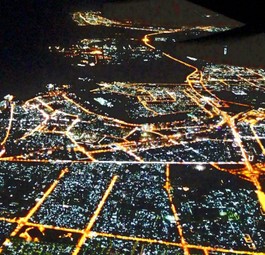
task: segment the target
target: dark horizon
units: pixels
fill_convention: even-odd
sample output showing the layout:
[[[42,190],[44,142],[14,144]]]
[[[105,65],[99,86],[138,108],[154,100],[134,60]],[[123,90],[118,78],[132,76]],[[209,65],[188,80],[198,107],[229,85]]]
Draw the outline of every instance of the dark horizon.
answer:
[[[24,91],[21,87],[30,89],[36,80],[36,86],[46,82],[47,76],[54,77],[58,74],[52,68],[48,68],[52,65],[55,66],[58,64],[47,50],[50,45],[63,44],[71,44],[73,40],[86,35],[86,28],[78,27],[71,19],[70,13],[77,10],[103,10],[106,5],[112,14],[111,8],[116,11],[120,3],[125,4],[129,4],[134,3],[139,4],[149,1],[121,1],[93,0],[87,1],[83,0],[75,1],[61,1],[43,0],[39,1],[33,0],[28,0],[22,4],[21,1],[9,1],[5,0],[1,2],[1,15],[0,19],[2,24],[0,48],[1,67],[0,83],[2,88],[6,88],[10,87]],[[223,8],[242,20],[241,15],[245,16],[245,8],[238,12],[233,10],[232,6],[224,6]],[[251,21],[251,28],[242,36],[247,36],[256,32],[255,28],[260,20],[258,15],[256,20]],[[147,22],[152,19],[152,10],[146,18]],[[153,0],[155,6],[161,6],[160,1]],[[161,12],[161,21],[166,16]],[[253,9],[257,5],[253,1]],[[255,61],[253,60],[253,66],[255,66]],[[221,3],[217,5],[221,8]],[[173,16],[170,20],[174,20]],[[203,1],[197,1],[198,3]],[[248,21],[248,15],[246,21]]]

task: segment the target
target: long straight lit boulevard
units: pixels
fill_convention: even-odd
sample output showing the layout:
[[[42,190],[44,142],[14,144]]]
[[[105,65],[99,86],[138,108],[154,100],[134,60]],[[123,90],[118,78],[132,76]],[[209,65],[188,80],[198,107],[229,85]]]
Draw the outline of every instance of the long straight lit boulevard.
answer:
[[[192,56],[178,57],[178,53],[164,51],[163,43],[174,42],[184,35],[188,38],[228,30],[230,27],[201,26],[172,28],[135,24],[131,21],[118,21],[106,18],[100,12],[88,11],[71,13],[73,22],[84,28],[113,29],[113,37],[89,37],[67,46],[50,46],[49,51],[64,59],[81,74],[78,81],[88,85],[78,87],[71,84],[45,84],[38,94],[26,100],[18,100],[15,95],[6,95],[0,103],[0,254],[81,254],[164,255],[175,254],[195,255],[247,254],[258,255],[265,254],[265,108],[264,104],[265,70],[207,62]],[[130,63],[134,66],[155,66],[143,80],[124,76],[123,81],[117,69]],[[110,78],[95,82],[94,87],[89,86],[93,81],[89,76],[94,71],[103,76],[112,68],[117,72],[117,79],[112,79],[116,74],[114,70]],[[174,68],[173,79],[162,65],[169,65]],[[163,71],[164,81],[157,75]],[[224,46],[224,55],[229,50]],[[120,32],[126,30],[126,36]],[[134,36],[139,32],[141,37]]]

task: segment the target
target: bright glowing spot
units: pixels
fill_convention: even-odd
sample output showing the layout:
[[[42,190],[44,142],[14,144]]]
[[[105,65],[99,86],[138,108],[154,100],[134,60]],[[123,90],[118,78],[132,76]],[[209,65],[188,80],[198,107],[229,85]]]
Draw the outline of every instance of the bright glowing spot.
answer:
[[[147,38],[149,37],[145,37],[141,40],[145,43],[147,43],[151,41]]]
[[[189,191],[189,187],[183,187],[183,189],[185,192]]]
[[[9,247],[13,245],[13,244],[9,239],[5,239],[7,240],[2,244],[5,246]]]
[[[205,170],[205,166],[203,165],[198,165],[194,168],[196,168],[196,170],[200,171],[204,171]]]
[[[12,101],[14,97],[15,96],[9,94],[5,96],[4,99],[9,100],[7,101]]]
[[[92,231],[88,234],[89,239],[90,238],[92,238],[97,236],[97,233]]]
[[[98,54],[102,54],[102,51],[98,50],[93,50],[95,51],[91,51],[90,54],[94,55]]]
[[[195,61],[197,61],[197,58],[192,57],[188,56],[186,57],[189,59]]]

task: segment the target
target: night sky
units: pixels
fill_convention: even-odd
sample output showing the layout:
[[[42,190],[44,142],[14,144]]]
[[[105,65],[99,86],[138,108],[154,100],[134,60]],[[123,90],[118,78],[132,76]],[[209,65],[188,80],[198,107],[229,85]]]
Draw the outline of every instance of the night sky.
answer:
[[[78,1],[62,0],[58,1],[50,0],[28,0],[24,1],[18,0],[1,0],[0,7],[1,11],[0,20],[1,24],[0,37],[0,88],[1,90],[11,86],[15,89],[20,88],[30,89],[30,86],[34,83],[39,84],[46,81],[44,78],[48,75],[50,71],[47,67],[55,64],[47,53],[47,47],[51,45],[69,42],[78,32],[78,28],[71,19],[69,13],[76,10],[98,9],[102,10],[105,3],[143,3],[143,6],[146,1],[133,0],[129,1],[86,0]],[[251,27],[248,31],[263,30],[263,8],[260,7],[260,1],[256,0],[248,1],[231,1],[237,3],[241,3],[237,6],[232,6],[230,1],[218,0],[213,1],[209,0],[204,1],[200,0],[193,0],[193,2],[204,4],[229,15],[230,17],[235,18],[246,23]],[[166,0],[153,0],[153,2],[163,8],[165,4]],[[148,14],[151,21],[154,12],[148,11],[146,18],[148,22]],[[162,21],[164,16],[168,15],[167,11],[159,17]]]

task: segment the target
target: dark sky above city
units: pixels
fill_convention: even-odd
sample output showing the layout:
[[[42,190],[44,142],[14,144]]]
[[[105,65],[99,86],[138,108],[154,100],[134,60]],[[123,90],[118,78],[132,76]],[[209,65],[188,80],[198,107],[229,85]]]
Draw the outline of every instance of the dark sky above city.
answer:
[[[192,14],[195,10],[189,10],[189,6],[196,6],[186,0],[125,0],[121,1],[109,0],[75,0],[71,1],[63,0],[58,1],[48,0],[35,0],[19,1],[1,0],[1,8],[0,22],[1,26],[0,37],[0,65],[1,69],[0,78],[0,83],[6,84],[8,83],[14,86],[19,83],[23,84],[27,82],[28,77],[33,73],[39,72],[45,66],[50,65],[46,58],[47,47],[54,44],[68,41],[71,36],[77,33],[76,26],[72,21],[69,12],[80,10],[96,9],[105,10],[108,15],[139,19],[152,23],[155,17],[162,23],[178,22],[185,23],[185,18],[187,14],[187,23],[192,24],[197,23],[195,18],[193,22]],[[263,30],[263,9],[260,5],[262,1],[256,0],[249,1],[227,0],[194,0],[192,1],[228,15],[231,18],[246,23],[251,27],[248,31]],[[134,5],[140,10],[132,11],[131,7]],[[118,16],[120,5],[125,6]],[[154,14],[156,10],[160,11]]]
[[[171,8],[173,2],[175,2],[175,8],[179,4],[187,3],[190,1],[180,0],[148,0],[150,1],[142,0],[117,1],[113,0],[83,0],[69,1],[63,0],[59,1],[45,0],[34,0],[20,1],[16,0],[12,1],[6,0],[1,0],[1,45],[1,51],[14,50],[14,54],[18,54],[19,48],[22,51],[33,48],[41,46],[41,43],[52,42],[66,37],[72,28],[67,26],[70,19],[67,15],[70,11],[82,9],[84,10],[93,8],[100,9],[105,5],[121,3],[128,3],[128,12],[130,12],[130,6],[135,2],[139,7],[141,4],[146,8],[150,3],[150,10],[146,10],[144,19],[148,20],[154,16],[154,12],[158,6],[161,10],[159,14],[162,20],[173,19],[182,13],[175,13],[188,10],[183,8],[170,13],[162,11],[167,10]],[[256,0],[248,1],[241,1],[217,0],[213,1],[205,0],[194,0],[192,1],[221,12],[237,20],[253,25],[253,29],[264,25],[261,1]],[[140,9],[139,12],[131,12],[136,16],[143,13]],[[190,22],[191,17],[187,15],[187,22]],[[127,12],[126,8],[121,11]]]

